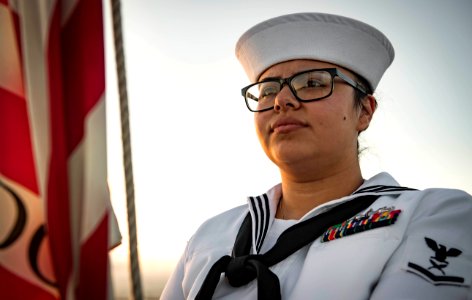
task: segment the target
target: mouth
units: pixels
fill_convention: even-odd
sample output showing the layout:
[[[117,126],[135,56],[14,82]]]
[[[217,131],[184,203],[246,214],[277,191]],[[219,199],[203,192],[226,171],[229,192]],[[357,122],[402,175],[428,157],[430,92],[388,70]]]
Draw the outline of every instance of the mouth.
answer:
[[[270,128],[270,132],[273,133],[287,133],[306,127],[307,125],[303,122],[299,120],[292,118],[281,118],[272,124]]]

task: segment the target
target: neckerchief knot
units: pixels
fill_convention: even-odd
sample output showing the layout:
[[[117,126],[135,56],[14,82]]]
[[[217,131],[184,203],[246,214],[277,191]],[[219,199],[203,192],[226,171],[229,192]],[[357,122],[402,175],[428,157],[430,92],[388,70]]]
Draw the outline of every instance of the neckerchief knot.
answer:
[[[231,286],[235,287],[239,287],[244,285],[256,278],[257,272],[255,266],[258,262],[257,261],[257,255],[246,255],[238,257],[232,257],[227,266],[225,274]]]

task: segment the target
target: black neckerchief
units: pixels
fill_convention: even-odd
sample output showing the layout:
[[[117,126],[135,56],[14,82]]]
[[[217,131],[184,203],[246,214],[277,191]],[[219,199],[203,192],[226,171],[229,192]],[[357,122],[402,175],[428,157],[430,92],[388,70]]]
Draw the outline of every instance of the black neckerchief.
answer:
[[[195,299],[200,300],[211,300],[221,275],[224,271],[230,285],[234,287],[242,286],[257,278],[258,300],[281,300],[280,285],[278,278],[269,268],[283,260],[298,250],[314,241],[330,227],[344,221],[369,207],[380,195],[365,195],[340,204],[328,211],[296,224],[286,230],[282,233],[273,247],[264,254],[249,254],[252,242],[252,222],[249,212],[243,222],[237,235],[231,256],[225,255],[213,264],[208,273]]]

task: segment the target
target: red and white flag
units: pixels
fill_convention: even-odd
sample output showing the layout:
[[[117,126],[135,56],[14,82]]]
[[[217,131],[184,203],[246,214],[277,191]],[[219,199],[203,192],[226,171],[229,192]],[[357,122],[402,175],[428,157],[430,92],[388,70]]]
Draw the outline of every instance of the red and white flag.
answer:
[[[107,183],[106,162],[105,101],[105,69],[102,1],[92,0],[0,0],[0,299],[106,299],[111,297],[109,279],[108,250],[119,242],[116,220],[110,205]]]

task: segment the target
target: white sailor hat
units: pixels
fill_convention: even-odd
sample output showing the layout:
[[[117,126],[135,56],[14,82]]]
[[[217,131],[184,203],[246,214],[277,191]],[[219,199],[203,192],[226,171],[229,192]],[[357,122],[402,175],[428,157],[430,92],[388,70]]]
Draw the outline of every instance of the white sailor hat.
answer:
[[[376,88],[382,76],[394,59],[394,49],[390,42],[384,34],[375,28],[363,22],[342,16],[322,13],[295,13],[281,16],[267,20],[252,27],[241,36],[236,45],[236,55],[243,67],[251,82],[256,82],[262,73],[271,66],[281,62],[297,59],[310,59],[328,62],[344,67],[356,73],[366,79],[371,86],[372,90]]]

